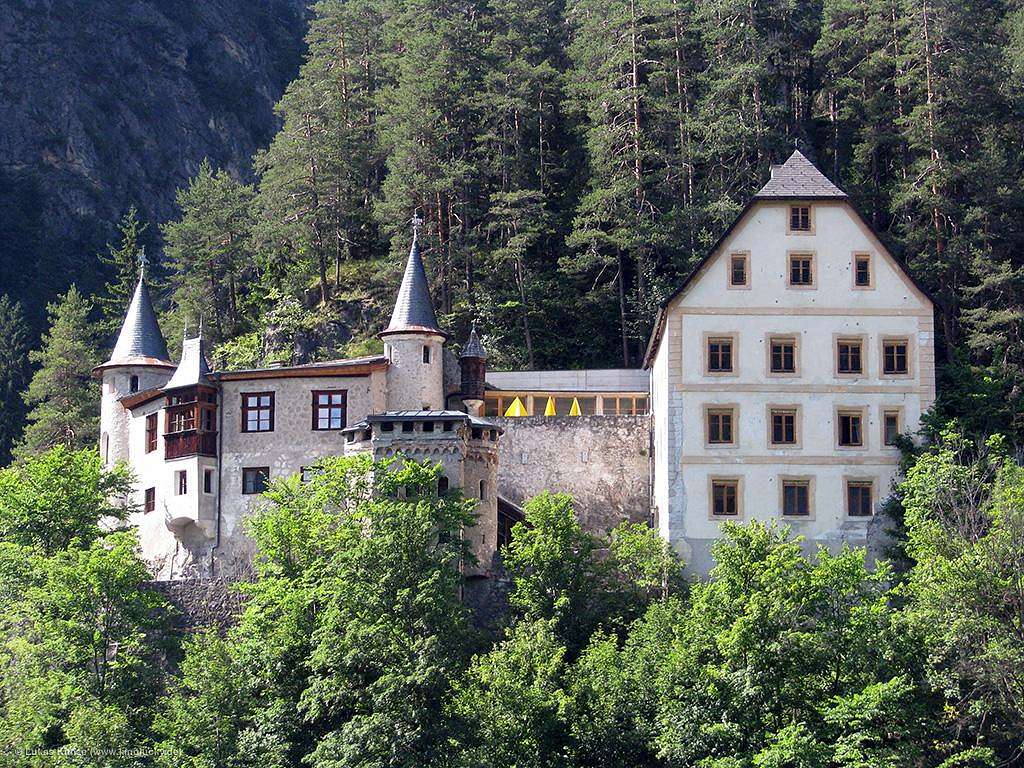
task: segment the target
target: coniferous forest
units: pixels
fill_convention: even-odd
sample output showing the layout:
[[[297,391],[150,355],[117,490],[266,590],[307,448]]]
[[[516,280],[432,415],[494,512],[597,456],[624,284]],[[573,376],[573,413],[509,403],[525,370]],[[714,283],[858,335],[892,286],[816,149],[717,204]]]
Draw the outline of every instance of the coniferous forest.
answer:
[[[280,128],[244,172],[205,161],[177,195],[177,215],[153,221],[146,199],[124,208],[104,249],[80,255],[96,272],[78,287],[30,280],[13,257],[0,263],[0,537],[0,763],[18,768],[420,768],[1001,768],[1024,765],[1024,8],[1009,0],[321,0],[312,9],[305,62],[277,105]],[[566,496],[546,494],[530,501],[502,556],[509,575],[508,613],[483,626],[459,597],[471,502],[437,491],[437,468],[325,458],[310,482],[276,480],[248,525],[258,553],[239,622],[186,633],[140,558],[132,532],[116,524],[133,512],[127,467],[103,468],[96,451],[99,389],[89,372],[107,353],[137,277],[143,250],[173,356],[185,327],[202,322],[218,367],[318,360],[375,351],[408,249],[412,215],[423,218],[423,251],[442,323],[458,340],[476,320],[496,368],[637,366],[657,307],[795,146],[833,178],[937,301],[939,399],[916,444],[905,441],[902,479],[884,510],[895,539],[888,563],[875,565],[859,550],[807,555],[786,528],[753,523],[727,526],[708,579],[687,582],[678,559],[648,527],[626,524],[600,534],[582,530]],[[10,253],[31,253],[33,200],[22,200],[0,227]]]

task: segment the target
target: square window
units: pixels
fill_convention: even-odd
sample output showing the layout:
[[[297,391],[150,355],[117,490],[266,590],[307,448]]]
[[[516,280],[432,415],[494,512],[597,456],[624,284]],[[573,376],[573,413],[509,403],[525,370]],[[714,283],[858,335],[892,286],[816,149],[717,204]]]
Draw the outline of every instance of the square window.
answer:
[[[873,285],[870,255],[864,254],[859,254],[854,256],[854,286],[860,288],[869,288]]]
[[[156,501],[155,488],[146,488],[144,492],[144,513],[151,513],[155,511],[156,507]]]
[[[788,446],[796,445],[797,440],[796,422],[797,418],[796,409],[770,409],[770,441],[772,445],[777,446],[783,445]]]
[[[270,392],[262,393],[245,393],[241,394],[242,402],[242,432],[268,432],[274,430],[274,408],[275,394]]]
[[[790,286],[799,287],[810,287],[814,286],[813,264],[814,259],[812,254],[792,254],[789,260],[789,282]]]
[[[811,485],[810,480],[800,479],[783,479],[782,484],[782,514],[786,517],[810,517],[811,511]]]
[[[789,227],[791,232],[811,232],[811,210],[809,205],[792,205],[790,208],[790,222]]]
[[[863,413],[859,411],[838,411],[838,441],[840,446],[845,447],[863,447]]]
[[[748,256],[745,254],[731,254],[730,261],[729,284],[732,287],[746,287],[749,285],[748,264]]]
[[[873,515],[873,483],[869,481],[847,481],[847,514],[851,517],[869,517]]]
[[[734,423],[734,408],[709,408],[706,412],[706,436],[708,445],[735,445]]]
[[[739,517],[739,479],[712,479],[711,484],[711,513],[713,517]]]
[[[404,421],[401,425],[401,431],[404,433],[412,433],[414,430],[414,423],[411,421]]]
[[[269,467],[253,467],[242,469],[242,494],[247,495],[261,494],[266,491],[269,485]]]
[[[338,390],[336,391],[312,391],[312,427],[314,431],[335,430],[342,430],[347,424],[347,390]]]
[[[713,337],[708,339],[707,346],[707,369],[709,373],[733,373],[733,339],[729,337]]]
[[[850,340],[843,340],[841,339],[837,341],[837,373],[844,375],[858,375],[863,373],[863,364],[862,355],[863,343],[860,339]]]
[[[885,410],[883,413],[883,444],[890,447],[896,445],[898,437],[901,433],[900,414],[900,410]]]
[[[886,375],[906,375],[909,371],[908,341],[904,339],[883,340],[883,373]]]
[[[772,374],[796,374],[796,339],[787,337],[771,338],[769,342],[769,369]]]

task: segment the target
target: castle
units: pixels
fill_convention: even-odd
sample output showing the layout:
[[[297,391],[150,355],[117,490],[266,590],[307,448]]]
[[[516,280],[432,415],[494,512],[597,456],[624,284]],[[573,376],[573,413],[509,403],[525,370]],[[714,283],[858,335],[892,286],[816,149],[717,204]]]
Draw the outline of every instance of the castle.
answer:
[[[649,522],[679,551],[693,573],[706,573],[722,520],[783,519],[812,544],[879,546],[882,538],[876,515],[898,469],[897,436],[915,431],[935,396],[933,303],[838,188],[796,151],[759,191],[662,307],[641,369],[491,372],[475,329],[455,357],[435,316],[416,235],[379,356],[248,370],[210,371],[201,338],[186,339],[178,365],[170,362],[144,278],[140,278],[110,360],[95,369],[102,382],[100,453],[107,464],[125,459],[137,477],[135,516],[142,549],[158,579],[244,576],[254,553],[241,523],[271,479],[305,472],[321,456],[366,452],[441,463],[444,483],[478,500],[478,523],[465,533],[479,564],[471,576],[487,578],[525,500],[543,490],[572,492],[585,527],[601,531],[624,519]]]

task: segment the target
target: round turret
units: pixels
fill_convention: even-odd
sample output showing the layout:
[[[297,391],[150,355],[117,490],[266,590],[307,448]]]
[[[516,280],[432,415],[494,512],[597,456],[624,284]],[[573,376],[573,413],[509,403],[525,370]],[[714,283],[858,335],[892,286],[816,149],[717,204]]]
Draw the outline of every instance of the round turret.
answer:
[[[486,381],[486,368],[487,354],[477,334],[476,327],[474,323],[468,340],[459,357],[461,376],[460,396],[469,413],[473,415],[479,415],[484,404]]]

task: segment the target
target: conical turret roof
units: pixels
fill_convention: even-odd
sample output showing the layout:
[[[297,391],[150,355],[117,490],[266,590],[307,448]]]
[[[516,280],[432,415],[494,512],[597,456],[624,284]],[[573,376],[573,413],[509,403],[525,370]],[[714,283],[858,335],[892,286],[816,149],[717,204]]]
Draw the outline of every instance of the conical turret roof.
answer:
[[[433,304],[430,296],[428,283],[420,252],[418,237],[415,231],[402,282],[396,298],[394,309],[388,326],[381,335],[397,333],[427,333],[445,335],[439,328]]]
[[[170,364],[165,340],[161,332],[143,272],[139,279],[116,342],[110,358],[103,366],[122,365]]]
[[[475,322],[471,328],[469,337],[460,355],[461,358],[472,358],[487,359],[487,353],[477,334]]]
[[[181,360],[171,378],[163,388],[165,391],[202,384],[209,385],[208,375],[210,371],[206,357],[204,339],[200,336],[183,341]]]

